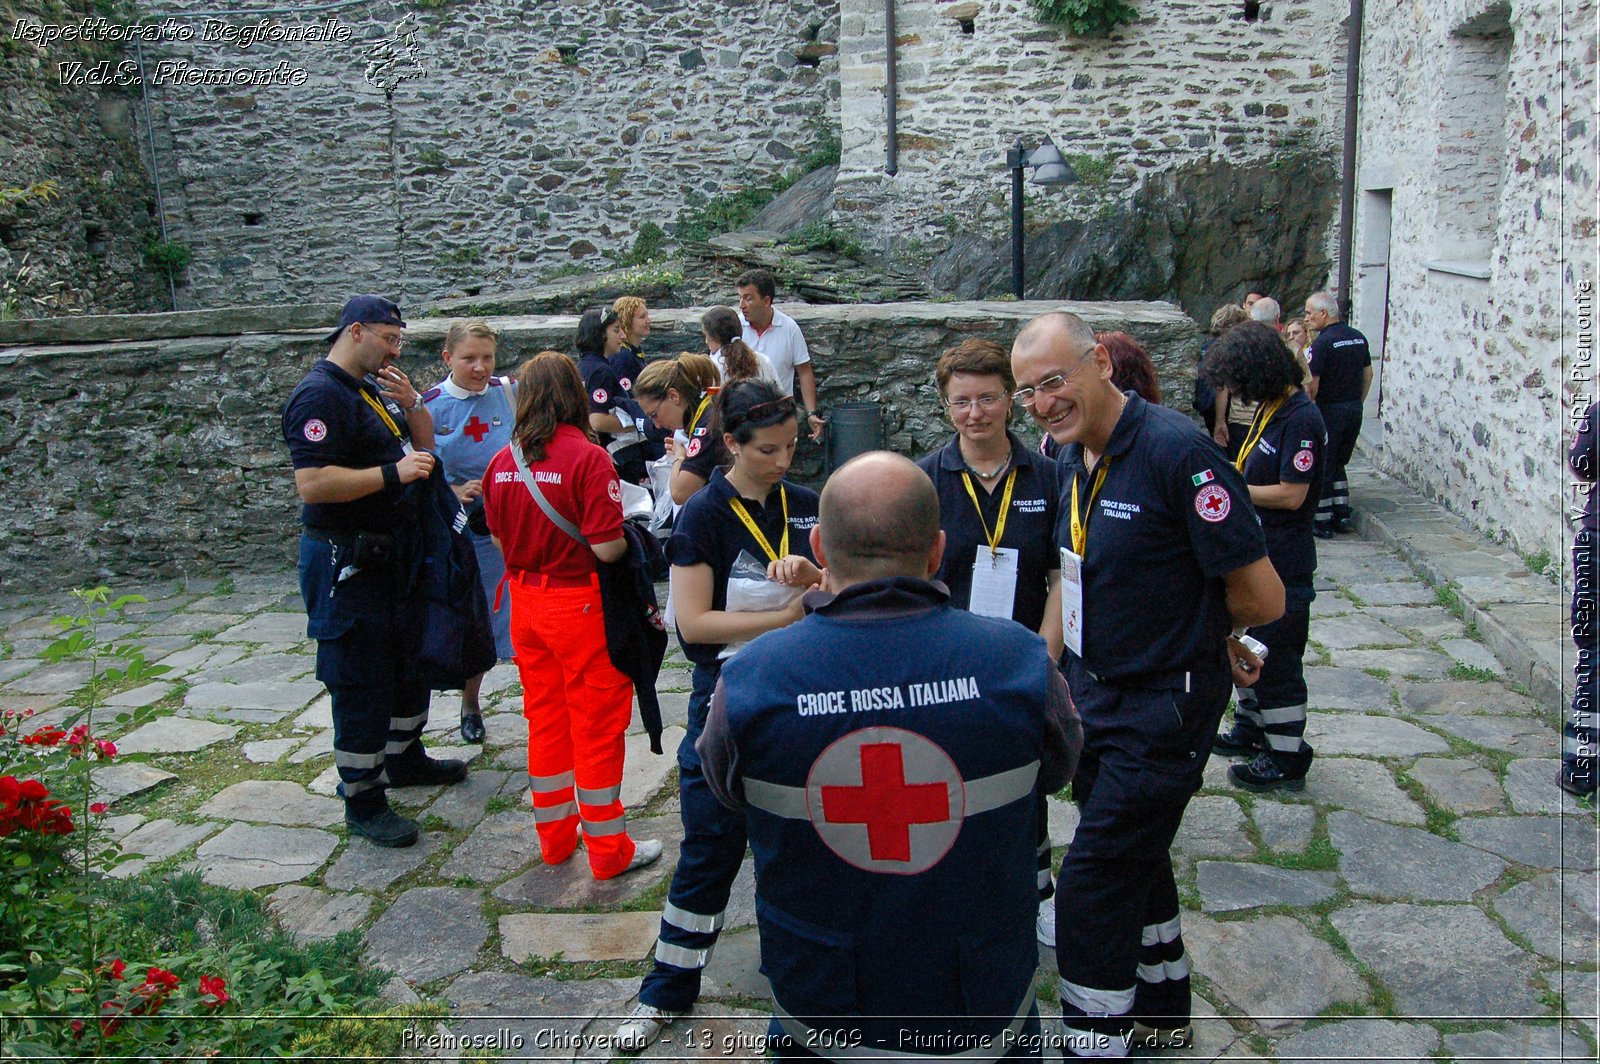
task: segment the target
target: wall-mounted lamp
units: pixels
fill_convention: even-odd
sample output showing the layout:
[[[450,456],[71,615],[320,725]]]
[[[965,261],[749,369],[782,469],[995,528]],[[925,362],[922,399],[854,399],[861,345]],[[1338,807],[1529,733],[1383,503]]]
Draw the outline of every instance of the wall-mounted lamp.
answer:
[[[1073,184],[1079,180],[1079,176],[1047,136],[1036,149],[1027,152],[1020,137],[1007,152],[1006,159],[1012,178],[1011,212],[1012,248],[1012,290],[1017,299],[1023,299],[1024,292],[1023,168],[1033,169],[1032,183],[1045,186]]]

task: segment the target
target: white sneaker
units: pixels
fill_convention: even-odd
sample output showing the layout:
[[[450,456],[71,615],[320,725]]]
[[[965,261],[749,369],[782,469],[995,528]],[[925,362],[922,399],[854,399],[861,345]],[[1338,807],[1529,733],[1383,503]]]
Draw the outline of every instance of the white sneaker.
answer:
[[[1036,935],[1040,944],[1053,949],[1056,945],[1056,912],[1055,899],[1051,897],[1040,901],[1036,923]]]
[[[640,1052],[655,1042],[665,1027],[683,1014],[679,1012],[666,1011],[641,1002],[618,1027],[613,1037],[615,1046],[623,1052],[632,1053]],[[656,843],[658,854],[660,844]]]
[[[650,865],[660,858],[663,851],[663,843],[659,840],[637,840],[635,853],[625,871],[633,871]]]

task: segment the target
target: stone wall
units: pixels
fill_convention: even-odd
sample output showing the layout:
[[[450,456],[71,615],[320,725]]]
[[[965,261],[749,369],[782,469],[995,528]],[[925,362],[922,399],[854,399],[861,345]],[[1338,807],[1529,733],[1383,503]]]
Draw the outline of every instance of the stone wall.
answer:
[[[1571,430],[1564,412],[1580,394],[1593,397],[1592,383],[1569,378],[1580,330],[1574,299],[1580,282],[1594,283],[1596,226],[1595,7],[1592,1],[1522,0],[1509,4],[1475,0],[1442,0],[1424,5],[1368,4],[1358,167],[1356,325],[1384,352],[1379,383],[1368,403],[1368,418],[1381,424],[1380,463],[1487,534],[1525,553],[1563,557],[1568,531],[1557,515],[1565,499],[1564,439]],[[1498,54],[1504,65],[1497,73],[1489,59]],[[1586,338],[1592,376],[1592,331]]]
[[[0,348],[0,478],[9,485],[8,518],[0,535],[0,580],[13,587],[58,588],[121,575],[176,575],[292,565],[298,506],[280,428],[281,405],[307,368],[327,350],[321,339],[337,307],[312,312],[279,316],[303,326],[299,331],[236,334],[241,319],[219,310],[210,328],[190,314],[177,323],[184,337],[129,342]],[[942,349],[973,334],[1008,343],[1025,320],[1062,304],[1010,302],[784,307],[801,322],[815,359],[824,406],[863,400],[882,403],[889,446],[916,457],[947,437],[932,383],[933,366]],[[1068,304],[1098,329],[1127,329],[1147,343],[1159,367],[1165,394],[1187,397],[1200,338],[1192,321],[1167,304]],[[542,348],[569,349],[576,317],[491,318],[502,333],[499,366],[506,371]],[[401,365],[425,387],[444,376],[436,355],[449,319],[415,320]],[[698,310],[653,311],[652,354],[699,347]],[[802,443],[798,473],[816,481],[822,457],[808,441]],[[117,335],[115,324],[100,320],[97,335]],[[124,335],[148,322],[134,321]]]
[[[158,171],[171,190],[172,228],[196,253],[181,295],[186,306],[304,301],[352,291],[381,290],[407,301],[525,286],[565,266],[606,266],[603,254],[627,252],[644,222],[670,228],[684,209],[782,175],[829,130],[837,85],[827,40],[837,29],[834,4],[770,0],[714,5],[638,0],[468,0],[427,8],[386,0],[340,8],[324,18],[277,16],[271,34],[311,29],[331,40],[242,40],[260,19],[205,19],[205,0],[180,0],[162,7],[189,11],[194,40],[169,40],[147,48],[147,61],[168,80],[151,86]],[[285,84],[209,86],[182,82],[206,68],[284,72]]]
[[[1019,136],[1030,149],[1047,134],[1074,165],[1082,181],[1066,188],[1027,187],[1029,226],[1110,215],[1151,178],[1197,160],[1244,162],[1309,148],[1336,162],[1342,133],[1344,44],[1341,23],[1348,6],[1341,0],[1265,0],[1256,21],[1243,21],[1243,4],[1206,0],[1147,0],[1136,5],[1142,18],[1105,39],[1082,39],[1038,22],[1028,0],[978,0],[964,3],[896,2],[898,41],[898,173],[886,175],[884,0],[840,0],[839,67],[843,150],[835,216],[886,246],[942,246],[955,231],[1003,242],[1009,230],[1010,179],[1004,153]]]
[[[0,42],[0,188],[26,188],[54,180],[59,195],[0,202],[0,317],[41,317],[76,312],[132,312],[170,309],[167,280],[143,262],[142,248],[155,234],[156,195],[139,153],[135,117],[139,96],[126,87],[65,84],[59,63],[90,65],[121,54],[121,46],[94,42],[61,42],[46,50],[13,35],[18,24],[73,23],[98,11],[89,0],[17,0],[6,7]]]

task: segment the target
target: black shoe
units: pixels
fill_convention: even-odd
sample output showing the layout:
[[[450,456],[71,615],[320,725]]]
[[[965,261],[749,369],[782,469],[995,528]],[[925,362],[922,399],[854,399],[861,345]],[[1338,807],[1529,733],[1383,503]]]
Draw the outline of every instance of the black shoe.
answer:
[[[1354,534],[1358,531],[1352,518],[1347,517],[1339,519],[1334,522],[1334,531],[1341,534]]]
[[[1564,768],[1559,772],[1558,783],[1562,790],[1578,798],[1587,798],[1593,800],[1596,796],[1596,785],[1594,777],[1591,773],[1586,780],[1581,782]]]
[[[408,847],[418,842],[419,828],[415,821],[401,816],[386,806],[375,814],[359,819],[346,814],[345,822],[348,832],[353,836],[363,836],[378,846],[394,848]]]
[[[1260,733],[1250,732],[1235,724],[1229,731],[1217,733],[1211,751],[1227,755],[1244,754],[1265,750],[1265,739]]]
[[[1327,522],[1319,522],[1314,524],[1312,532],[1315,537],[1319,539],[1332,539],[1334,535],[1331,525]]]
[[[470,713],[461,717],[460,726],[460,733],[463,740],[470,744],[482,744],[487,736],[483,718],[480,713]]]
[[[403,766],[396,764],[390,768],[389,787],[427,786],[458,783],[467,777],[467,766],[465,762],[455,759],[436,759],[425,756],[419,760]]]
[[[1304,780],[1312,759],[1312,752],[1309,748],[1299,753],[1284,755],[1263,751],[1247,764],[1236,764],[1230,767],[1228,776],[1233,783],[1247,790],[1260,793],[1276,790],[1302,791],[1305,785]]]

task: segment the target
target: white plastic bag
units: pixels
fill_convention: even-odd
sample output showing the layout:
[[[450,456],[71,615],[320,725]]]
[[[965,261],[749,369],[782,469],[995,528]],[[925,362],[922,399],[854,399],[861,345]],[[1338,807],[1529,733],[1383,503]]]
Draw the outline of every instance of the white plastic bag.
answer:
[[[736,560],[728,578],[725,609],[729,612],[773,612],[785,609],[804,592],[803,588],[783,584],[767,578],[767,565],[757,559],[747,551],[742,550]],[[745,643],[726,645],[719,655],[719,661],[731,658]]]

